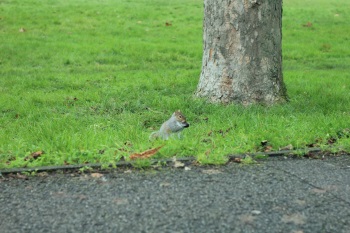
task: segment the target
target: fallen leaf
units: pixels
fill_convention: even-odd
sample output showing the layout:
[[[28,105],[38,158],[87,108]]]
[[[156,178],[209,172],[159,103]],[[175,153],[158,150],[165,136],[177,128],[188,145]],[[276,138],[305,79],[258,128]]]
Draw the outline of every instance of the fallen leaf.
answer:
[[[293,146],[294,145],[290,144],[284,147],[279,148],[280,151],[287,150],[293,150]]]
[[[261,214],[261,211],[257,210],[254,210],[252,211],[251,212],[252,215],[257,215]]]
[[[239,158],[235,158],[234,157],[233,162],[239,163],[243,162],[241,160],[243,159]]]
[[[269,145],[264,148],[264,152],[269,152],[274,148],[270,145]]]
[[[167,26],[172,26],[172,23],[167,21],[165,24]]]
[[[202,173],[211,175],[215,174],[219,174],[223,172],[220,171],[215,169],[206,169],[208,170],[203,170]]]
[[[39,172],[37,175],[37,176],[42,177],[47,177],[49,174],[46,172]]]
[[[34,152],[30,155],[25,157],[24,159],[25,161],[33,159],[37,159],[38,158],[44,154],[44,151],[36,151],[38,152]]]
[[[103,174],[99,173],[91,173],[91,177],[95,178],[99,178],[103,177]]]
[[[150,157],[156,154],[164,145],[160,146],[156,148],[150,149],[140,153],[136,153],[132,154],[129,158],[132,160],[137,159],[145,159]]]
[[[239,220],[244,223],[246,224],[250,224],[253,223],[256,218],[256,217],[249,214],[246,214],[239,216]]]
[[[171,185],[171,183],[167,182],[162,182],[164,183],[160,183],[160,187],[167,187]]]
[[[128,202],[129,204],[128,199],[124,198],[115,198],[113,201],[115,204],[120,205],[128,204]]]
[[[327,192],[328,191],[324,189],[314,188],[310,190],[313,191],[311,192],[322,194]]]
[[[294,202],[297,204],[301,206],[303,206],[307,203],[305,202],[307,201],[298,199]]]
[[[297,213],[290,215],[283,215],[282,219],[281,220],[282,222],[287,223],[293,223],[297,225],[300,225],[305,224],[306,218],[304,215]]]
[[[22,32],[26,32],[26,29],[25,28],[21,28],[20,27],[19,32],[24,33]]]
[[[273,148],[271,144],[268,142],[270,141],[264,140],[260,142],[262,149],[264,152],[270,152]]]
[[[172,165],[176,168],[180,168],[185,167],[185,164],[181,162],[177,161],[174,161],[174,165]]]
[[[10,177],[19,179],[23,179],[27,180],[29,178],[25,175],[23,175],[19,173],[14,174],[16,175],[11,174]]]
[[[311,22],[307,22],[307,23],[301,26],[305,27],[312,27],[313,26]]]

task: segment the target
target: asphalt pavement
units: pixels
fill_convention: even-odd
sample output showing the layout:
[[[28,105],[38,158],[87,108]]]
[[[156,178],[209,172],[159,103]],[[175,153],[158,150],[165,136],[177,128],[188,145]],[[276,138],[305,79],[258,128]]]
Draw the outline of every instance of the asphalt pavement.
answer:
[[[27,178],[20,175],[7,176],[0,179],[0,233],[31,232],[189,232],[284,232],[302,233],[311,232],[350,233],[350,155],[344,155],[339,157],[325,157],[325,159],[298,159],[281,157],[264,160],[255,165],[246,165],[233,163],[223,166],[213,166],[159,167],[143,170],[120,168],[106,172],[97,171],[85,174],[56,172],[51,174],[41,173]]]

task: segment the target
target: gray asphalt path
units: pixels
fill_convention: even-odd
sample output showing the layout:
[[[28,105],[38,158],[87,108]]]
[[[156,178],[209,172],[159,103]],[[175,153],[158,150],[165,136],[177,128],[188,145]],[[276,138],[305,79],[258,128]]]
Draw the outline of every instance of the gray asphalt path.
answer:
[[[27,179],[0,179],[0,229],[1,233],[20,232],[192,232],[292,232],[296,233],[315,232],[350,233],[350,156],[335,157],[322,160],[300,159],[269,159],[256,165],[231,164],[219,167],[203,167],[189,166],[190,170],[181,168],[162,168],[142,171],[121,169],[109,173],[87,174],[83,175],[73,174],[55,174],[47,176],[38,176]]]

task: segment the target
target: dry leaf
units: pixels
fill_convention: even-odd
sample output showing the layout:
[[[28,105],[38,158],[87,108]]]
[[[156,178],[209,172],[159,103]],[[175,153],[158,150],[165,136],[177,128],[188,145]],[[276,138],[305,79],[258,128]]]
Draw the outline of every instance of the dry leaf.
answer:
[[[168,26],[172,26],[172,23],[170,22],[166,22],[165,25]]]
[[[290,144],[284,147],[279,148],[280,151],[285,150],[293,150],[293,146],[294,145]]]
[[[254,210],[252,211],[251,212],[252,215],[257,215],[261,214],[261,211],[257,210]]]
[[[45,177],[49,176],[48,172],[39,172],[37,175],[40,177]]]
[[[201,171],[206,174],[212,175],[213,174],[218,174],[223,173],[221,171],[213,169],[209,169]]]
[[[129,203],[128,199],[124,198],[116,198],[112,201],[117,205],[124,205]]]
[[[311,191],[315,193],[317,193],[322,194],[327,192],[328,191],[324,189],[314,188],[309,191]]]
[[[293,223],[297,225],[300,225],[305,224],[306,218],[304,215],[297,213],[296,214],[288,215],[283,215],[282,219],[281,220],[282,222],[287,223]]]
[[[44,153],[44,151],[36,151],[38,152],[34,152],[30,155],[25,157],[24,160],[26,161],[32,159],[36,159],[43,155]]]
[[[268,142],[270,141],[264,140],[260,142],[262,148],[264,152],[270,152],[273,148],[273,146]]]
[[[185,166],[185,164],[181,162],[177,161],[175,161],[173,166],[176,168],[181,168]]]
[[[103,174],[99,173],[91,173],[91,177],[95,178],[99,178],[103,177]]]
[[[132,154],[129,158],[132,160],[137,159],[145,159],[150,157],[156,154],[164,145],[161,146],[156,148],[155,148],[147,150],[141,153],[136,153]]]
[[[307,23],[301,26],[305,27],[312,27],[313,26],[311,22],[307,22]]]
[[[273,148],[270,144],[268,147],[267,145],[264,149],[264,152],[270,152]]]
[[[255,221],[256,217],[249,214],[243,214],[245,215],[240,215],[239,218],[240,221],[245,224],[251,224]]]
[[[233,162],[239,163],[243,162],[241,160],[243,159],[239,158],[235,158],[234,157]]]
[[[174,164],[172,165],[176,168],[181,168],[185,166],[185,164],[181,162],[176,160],[176,156],[175,158],[174,156],[172,160]]]
[[[25,28],[21,28],[20,27],[19,32],[24,33],[22,32],[26,32],[26,29]]]
[[[8,177],[20,179],[25,179],[26,180],[29,178],[25,175],[23,175],[19,173],[13,174],[12,173],[8,175],[10,176]]]
[[[169,187],[171,184],[172,183],[164,182],[162,183],[160,183],[160,187]]]

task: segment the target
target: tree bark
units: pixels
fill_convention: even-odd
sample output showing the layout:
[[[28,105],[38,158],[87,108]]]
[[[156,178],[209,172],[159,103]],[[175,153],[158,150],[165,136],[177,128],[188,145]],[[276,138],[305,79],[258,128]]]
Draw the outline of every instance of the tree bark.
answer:
[[[254,103],[271,104],[287,100],[286,89],[283,81],[282,68],[282,50],[281,46],[282,32],[282,0],[204,0],[204,30],[203,34],[204,48],[202,64],[202,70],[196,93],[197,96],[208,98],[210,102],[214,102],[227,103],[234,102],[246,105]]]

